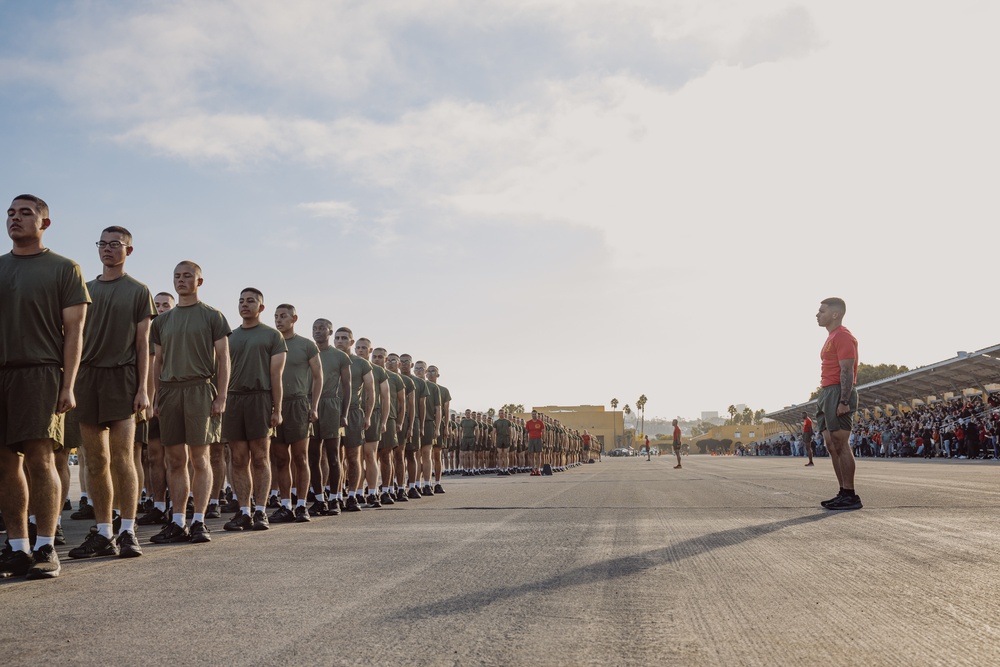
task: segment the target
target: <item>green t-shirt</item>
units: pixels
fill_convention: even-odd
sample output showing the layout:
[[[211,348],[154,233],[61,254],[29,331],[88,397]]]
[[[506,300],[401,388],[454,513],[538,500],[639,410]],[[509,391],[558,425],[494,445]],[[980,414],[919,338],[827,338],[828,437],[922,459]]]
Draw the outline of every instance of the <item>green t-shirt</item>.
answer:
[[[397,419],[399,414],[398,395],[399,391],[405,391],[405,384],[399,374],[391,371],[385,370],[389,380],[390,406],[389,417],[392,419]]]
[[[148,287],[127,274],[111,281],[92,280],[86,284],[92,299],[88,312],[84,330],[84,341],[81,364],[94,367],[109,368],[134,365],[136,361],[135,341],[138,324],[156,313]]]
[[[426,387],[426,382],[422,379],[416,376],[408,376],[414,384],[414,398],[415,402],[414,407],[415,411],[413,425],[414,432],[418,433],[422,430],[422,425],[418,423],[420,416],[420,409],[421,399],[425,399],[428,394]],[[425,401],[425,411],[427,407],[426,399]]]
[[[45,249],[40,253],[28,256],[14,255],[10,253],[0,256],[0,367],[51,365],[62,367],[64,342],[62,310],[91,300],[79,267],[75,262]]]
[[[372,363],[372,368],[374,388],[374,404],[375,408],[381,410],[382,408],[382,404],[381,387],[383,383],[388,382],[388,378],[387,371],[383,368]]]
[[[221,312],[199,301],[189,306],[177,306],[153,319],[150,332],[151,342],[161,348],[162,357],[161,382],[178,382],[211,378],[216,372],[217,365],[214,343],[231,333],[227,320]]]
[[[341,372],[344,367],[350,367],[351,363],[350,358],[347,354],[332,346],[319,351],[324,377],[322,398],[342,401],[341,380]]]
[[[319,354],[318,347],[312,339],[296,334],[289,339],[284,339],[288,349],[282,380],[283,386],[283,399],[307,397],[311,393],[312,381],[312,371],[310,365],[310,361]]]
[[[445,387],[440,385],[436,385],[440,393],[440,399],[443,410],[445,404],[451,401],[451,395],[449,390]]]
[[[435,419],[436,408],[441,407],[441,398],[438,386],[430,381],[425,381],[425,385],[427,394],[425,420],[433,422]]]
[[[409,395],[413,393],[415,389],[415,384],[412,377],[398,373],[399,376],[404,384],[405,388],[405,393],[408,400]]]
[[[494,421],[494,426],[497,436],[500,437],[509,438],[511,434],[511,429],[512,425],[510,421],[505,418],[501,418]]]
[[[364,376],[372,373],[372,366],[370,362],[363,358],[354,354],[350,354],[351,370],[351,398],[350,405],[360,407],[364,410],[363,400]]]
[[[287,352],[286,342],[278,331],[262,323],[248,329],[241,326],[232,332],[229,339],[229,351],[231,363],[229,386],[230,392],[259,392],[272,390],[270,370],[272,357]]]
[[[463,418],[460,425],[463,438],[470,438],[475,436],[475,432],[478,425],[474,419],[470,418]]]

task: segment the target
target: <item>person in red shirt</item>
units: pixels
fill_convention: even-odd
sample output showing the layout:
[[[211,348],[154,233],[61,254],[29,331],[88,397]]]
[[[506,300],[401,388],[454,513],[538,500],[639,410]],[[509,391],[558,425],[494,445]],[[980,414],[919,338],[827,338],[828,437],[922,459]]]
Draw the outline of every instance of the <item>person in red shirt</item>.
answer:
[[[814,452],[813,436],[814,436],[813,424],[807,413],[803,411],[802,416],[804,421],[803,424],[803,442],[808,458],[807,467],[814,466],[813,456]]]
[[[822,300],[816,316],[818,325],[827,329],[828,336],[821,350],[821,389],[817,401],[817,423],[824,437],[840,487],[838,495],[820,505],[831,510],[855,510],[863,507],[860,497],[855,492],[855,460],[848,442],[853,423],[853,413],[857,410],[858,396],[855,386],[858,366],[858,341],[842,323],[846,310],[846,305],[843,299],[832,297]]]
[[[673,468],[678,469],[682,468],[681,461],[681,430],[678,424],[678,420],[676,419],[672,420],[673,429],[673,450],[677,460],[677,465]]]
[[[532,419],[526,422],[525,426],[528,436],[528,448],[529,464],[533,470],[531,474],[536,475],[540,474],[541,461],[543,441],[543,435],[545,431],[545,423],[539,418],[539,414],[533,410],[532,415]]]

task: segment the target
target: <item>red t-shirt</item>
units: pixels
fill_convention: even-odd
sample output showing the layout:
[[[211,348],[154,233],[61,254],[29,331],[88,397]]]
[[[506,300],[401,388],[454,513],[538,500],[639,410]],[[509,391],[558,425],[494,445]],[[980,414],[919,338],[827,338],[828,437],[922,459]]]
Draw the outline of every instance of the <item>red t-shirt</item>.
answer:
[[[813,424],[810,418],[806,417],[804,421],[803,432],[809,434],[813,433]]]
[[[527,430],[529,439],[542,439],[545,427],[544,421],[533,419],[526,422],[526,430]]]
[[[582,436],[582,440],[585,446],[590,444],[591,436],[588,434],[586,434]]]
[[[681,430],[679,426],[675,426],[673,432],[673,444],[680,444],[681,438]]]
[[[825,387],[840,384],[840,370],[839,361],[845,359],[853,359],[854,369],[854,381],[856,382],[857,371],[859,362],[858,355],[858,344],[856,339],[846,327],[840,325],[830,333],[821,351],[822,370],[821,375],[821,386]]]

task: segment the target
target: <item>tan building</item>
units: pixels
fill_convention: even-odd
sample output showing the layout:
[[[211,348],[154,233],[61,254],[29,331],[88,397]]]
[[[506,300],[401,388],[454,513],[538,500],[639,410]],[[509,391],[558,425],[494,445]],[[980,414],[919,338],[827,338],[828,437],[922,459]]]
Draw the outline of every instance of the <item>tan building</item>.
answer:
[[[749,425],[725,425],[712,428],[709,432],[696,437],[690,437],[685,440],[691,447],[692,451],[697,451],[696,444],[699,440],[708,439],[722,440],[727,439],[732,440],[734,444],[738,442],[745,444],[752,442],[757,442],[788,433],[787,427],[779,421],[768,421],[761,424]]]
[[[582,406],[533,406],[532,410],[537,411],[560,421],[564,427],[580,431],[581,435],[585,429],[602,444],[605,452],[615,448],[614,444],[614,436],[621,437],[624,433],[624,426],[623,415],[621,411],[608,411],[602,406],[580,405]],[[526,420],[531,420],[531,412],[516,415]]]

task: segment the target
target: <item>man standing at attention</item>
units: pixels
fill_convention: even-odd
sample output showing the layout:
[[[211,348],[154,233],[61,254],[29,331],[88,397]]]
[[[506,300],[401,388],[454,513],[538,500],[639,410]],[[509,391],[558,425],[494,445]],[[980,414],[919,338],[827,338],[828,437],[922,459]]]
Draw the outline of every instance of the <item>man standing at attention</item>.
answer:
[[[173,282],[178,299],[176,307],[156,317],[151,325],[150,338],[155,347],[154,374],[156,381],[153,413],[160,417],[160,439],[165,450],[168,484],[173,504],[172,521],[150,540],[155,543],[192,542],[199,543],[211,541],[210,532],[204,522],[204,514],[213,495],[209,445],[220,441],[222,416],[226,406],[230,369],[228,338],[231,331],[223,313],[199,301],[198,290],[203,283],[202,268],[192,261],[183,261],[175,267]],[[192,490],[194,495],[194,509],[190,531],[186,527],[185,502]],[[189,450],[193,467],[193,476],[189,476],[188,459]],[[217,375],[218,389],[211,381]]]
[[[681,461],[681,431],[677,419],[672,420],[673,430],[673,450],[677,460],[677,465],[673,468],[678,469],[682,468]]]
[[[318,418],[318,408],[323,388],[323,371],[316,342],[295,333],[295,325],[298,319],[295,307],[286,303],[278,305],[275,311],[275,327],[284,339],[287,351],[282,378],[282,418],[272,445],[273,474],[277,482],[282,506],[271,515],[270,522],[307,522],[311,520],[306,504],[311,478],[309,466],[308,448],[312,425]],[[293,512],[291,505],[293,494],[296,504]]]
[[[833,297],[822,300],[816,317],[818,325],[827,329],[828,337],[821,351],[821,390],[817,400],[817,423],[828,449],[840,486],[837,496],[820,504],[828,510],[855,510],[863,507],[860,497],[856,494],[854,485],[855,461],[849,442],[854,413],[857,409],[858,395],[855,386],[858,363],[858,344],[856,339],[842,323],[846,310],[844,299]]]
[[[361,512],[361,504],[357,496],[357,491],[361,485],[361,456],[365,440],[365,433],[371,425],[375,401],[375,387],[371,363],[351,351],[355,343],[352,331],[347,327],[339,327],[334,335],[334,345],[348,355],[351,363],[351,387],[348,420],[344,438],[348,497],[343,511],[354,512]]]
[[[266,495],[271,483],[269,452],[270,436],[281,424],[283,391],[282,378],[286,357],[287,347],[281,333],[259,321],[265,307],[262,291],[248,286],[240,294],[238,306],[242,324],[228,339],[231,364],[227,409],[223,419],[223,436],[229,443],[232,462],[232,478],[235,495],[242,504],[238,512],[223,528],[228,531],[269,529],[269,520],[265,512]],[[251,497],[256,497],[256,505],[251,509]]]
[[[337,499],[342,497],[343,473],[341,462],[341,432],[346,426],[351,394],[351,358],[343,351],[332,345],[333,328],[331,320],[320,318],[313,323],[313,339],[317,345],[323,372],[323,388],[318,411],[318,420],[314,425],[314,434],[310,442],[310,466],[314,482],[313,489],[316,499],[313,506],[309,510],[310,514],[338,515],[340,511]],[[322,479],[321,471],[324,454],[328,463],[329,479]],[[332,496],[324,501],[324,482],[331,491]]]
[[[803,419],[803,431],[802,438],[808,458],[808,461],[805,467],[814,466],[813,458],[814,450],[813,436],[814,436],[813,424],[807,413],[803,411],[802,415]]]
[[[134,453],[135,415],[148,408],[149,329],[154,310],[151,294],[146,286],[125,273],[125,260],[133,251],[131,233],[124,228],[114,226],[104,229],[97,244],[103,268],[101,276],[87,284],[93,301],[84,334],[82,363],[76,389],[77,413],[87,462],[83,469],[98,529],[88,534],[82,545],[69,551],[70,558],[105,556],[135,557],[142,555],[134,528],[139,492]],[[123,513],[118,538],[112,536],[112,496]]]
[[[539,413],[533,410],[532,415],[532,419],[527,422],[525,426],[528,437],[528,455],[529,465],[532,475],[540,475],[541,459],[543,447],[543,435],[545,431],[545,423],[539,417]]]
[[[61,568],[54,546],[57,519],[63,500],[54,453],[64,445],[64,414],[76,406],[74,388],[82,354],[84,321],[90,297],[77,264],[46,249],[41,239],[51,222],[46,202],[28,194],[15,197],[7,212],[7,232],[13,243],[11,254],[0,256],[0,381],[0,418],[5,426],[0,432],[0,510],[6,523],[9,545],[0,555],[0,578],[25,575],[30,579],[58,577]],[[33,552],[29,546],[28,515],[29,482],[24,469],[30,473],[30,498],[36,518],[37,534]]]

